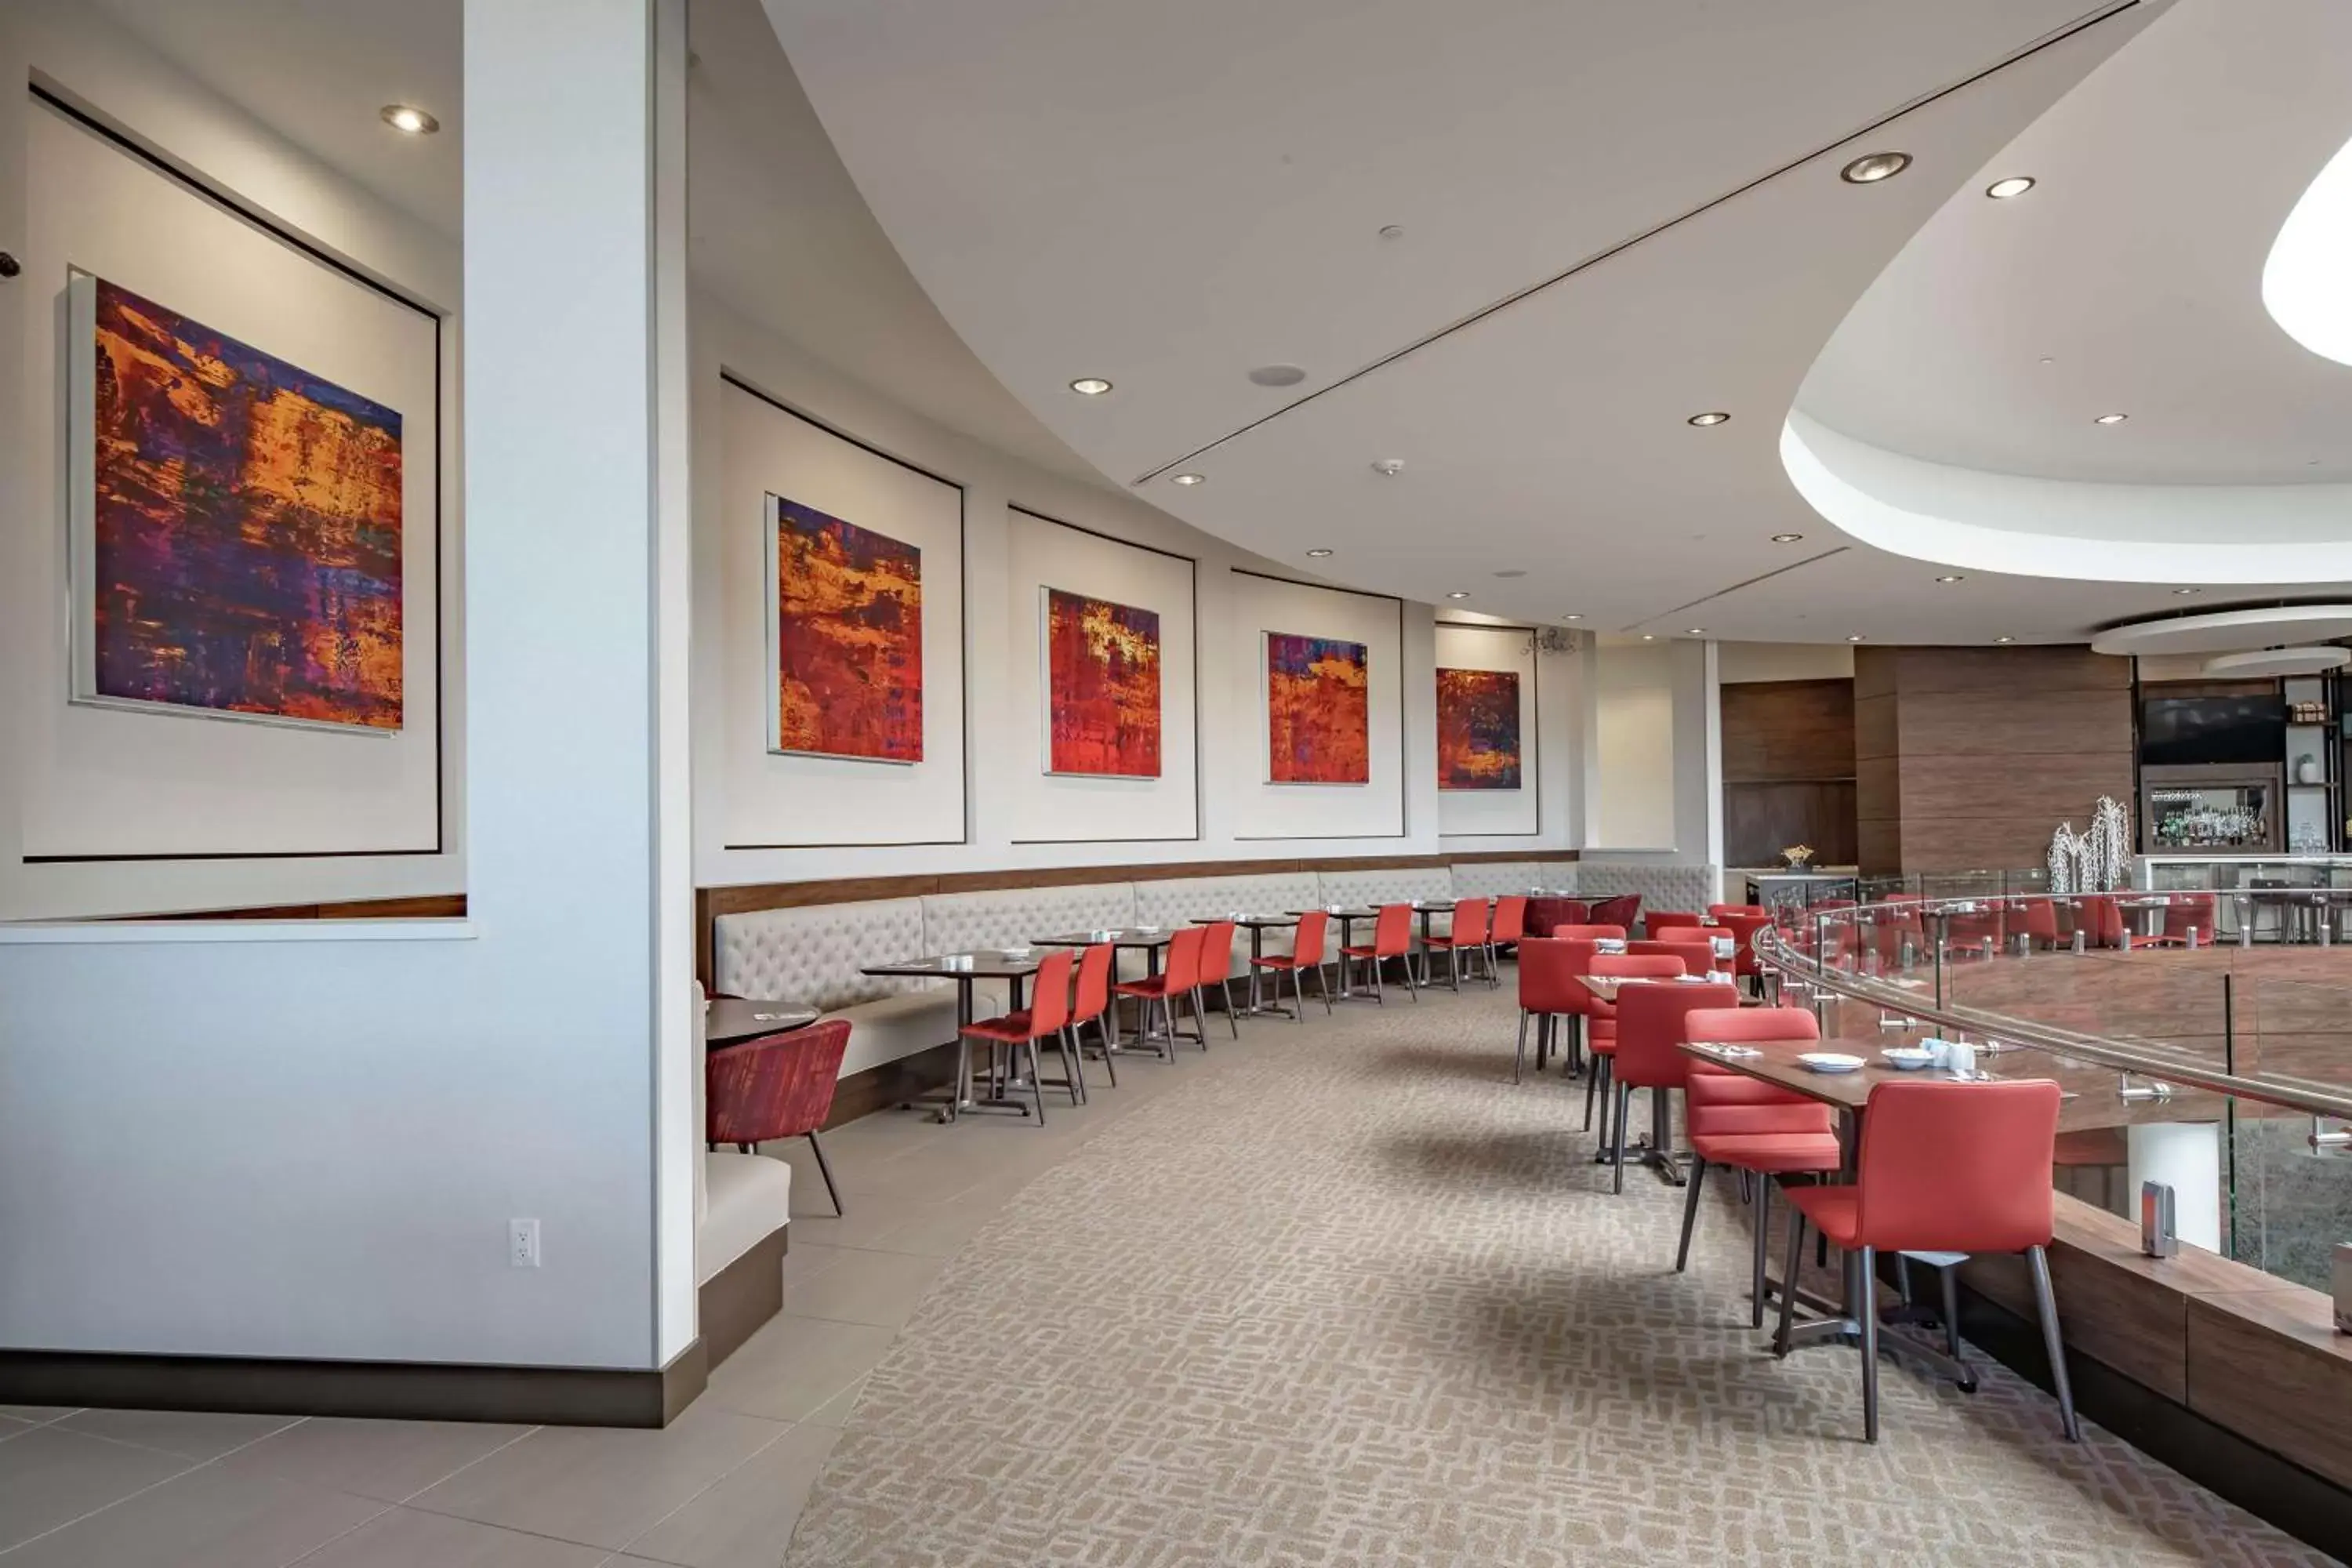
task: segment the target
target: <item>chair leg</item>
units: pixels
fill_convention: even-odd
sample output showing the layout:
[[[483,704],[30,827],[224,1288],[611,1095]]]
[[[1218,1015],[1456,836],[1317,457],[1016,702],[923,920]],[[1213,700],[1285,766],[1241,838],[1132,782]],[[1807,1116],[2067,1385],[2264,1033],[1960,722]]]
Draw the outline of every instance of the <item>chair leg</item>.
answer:
[[[1084,1103],[1087,1097],[1081,1065],[1082,1052],[1075,1049],[1073,1027],[1066,1025],[1057,1033],[1057,1043],[1073,1105]]]
[[[1767,1288],[1766,1274],[1771,1194],[1774,1184],[1769,1176],[1759,1173],[1755,1180],[1754,1237],[1751,1289],[1751,1328],[1760,1330],[1763,1322]]]
[[[1521,1082],[1527,1051],[1527,1039],[1530,1015],[1523,1009],[1520,1014],[1514,1066],[1513,1080],[1515,1084]],[[1538,1067],[1540,1073],[1542,1061],[1540,1037],[1538,1048]]]
[[[1701,1189],[1708,1166],[1704,1158],[1694,1156],[1688,1175],[1685,1213],[1675,1266],[1676,1272],[1686,1272],[1688,1254],[1699,1205]]]
[[[1962,1359],[1962,1349],[1958,1323],[1958,1278],[1956,1266],[1948,1266],[1938,1271],[1947,1346],[1949,1355],[1956,1361]]]
[[[1613,1121],[1612,1131],[1612,1194],[1622,1194],[1624,1180],[1625,1131],[1630,1111],[1631,1085],[1621,1082],[1614,1085]]]
[[[1411,957],[1408,953],[1403,962],[1404,974],[1411,998],[1414,1003],[1418,1003],[1418,983]]]
[[[1549,1061],[1553,1020],[1549,1014],[1537,1015],[1536,1026],[1537,1042],[1536,1067],[1539,1075],[1546,1070]]]
[[[2035,1289],[2037,1312],[2053,1375],[2053,1389],[2060,1405],[2063,1434],[2069,1442],[2081,1442],[2079,1423],[2074,1410],[2045,1250],[2041,1246],[2028,1249],[2028,1258]]]
[[[1597,1068],[1587,1079],[1587,1090],[1583,1131],[1591,1131],[1597,1092],[1601,1076]]]
[[[1230,1031],[1234,1039],[1238,1040],[1238,1011],[1235,1005],[1232,990],[1232,980],[1230,975],[1220,984],[1223,994]]]
[[[1878,1315],[1874,1291],[1874,1249],[1865,1245],[1848,1256],[1851,1297],[1849,1310],[1858,1324],[1862,1362],[1865,1441],[1875,1445],[1879,1436]]]
[[[1802,1212],[1791,1203],[1790,1206],[1790,1228],[1785,1271],[1780,1289],[1781,1298],[1778,1330],[1771,1345],[1775,1354],[1783,1357],[1790,1353],[1797,1282],[1801,1264],[1806,1225]]]
[[[838,1216],[846,1214],[842,1200],[815,1131],[812,1130],[805,1136],[819,1166],[821,1174]]]

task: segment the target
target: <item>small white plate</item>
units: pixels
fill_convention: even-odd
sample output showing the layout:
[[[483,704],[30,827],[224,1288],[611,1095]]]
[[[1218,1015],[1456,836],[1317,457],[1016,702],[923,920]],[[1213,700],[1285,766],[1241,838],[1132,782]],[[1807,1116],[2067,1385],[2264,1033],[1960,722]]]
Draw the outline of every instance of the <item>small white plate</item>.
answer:
[[[1901,1070],[1917,1070],[1932,1065],[1937,1059],[1936,1053],[1924,1047],[1885,1047],[1880,1053],[1881,1057],[1891,1065]]]
[[[1811,1052],[1801,1054],[1797,1059],[1811,1071],[1833,1074],[1857,1071],[1866,1065],[1864,1058],[1842,1053]]]

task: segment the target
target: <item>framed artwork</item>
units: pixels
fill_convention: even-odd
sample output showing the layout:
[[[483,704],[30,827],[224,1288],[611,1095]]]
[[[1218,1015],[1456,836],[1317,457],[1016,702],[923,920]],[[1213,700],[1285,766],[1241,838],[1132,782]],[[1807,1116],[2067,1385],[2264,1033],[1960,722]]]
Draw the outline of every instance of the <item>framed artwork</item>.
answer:
[[[1521,787],[1520,688],[1517,671],[1442,668],[1436,669],[1438,783],[1442,791],[1516,791]]]
[[[1367,784],[1370,778],[1370,753],[1368,647],[1362,643],[1268,631],[1264,636],[1269,746],[1269,783],[1280,784]]]
[[[911,545],[770,493],[768,539],[770,666],[774,682],[770,751],[909,765],[923,759],[922,552]]]
[[[1158,779],[1161,774],[1161,620],[1155,611],[1045,586],[1042,590],[1044,668],[1046,710],[1046,773],[1133,779]]]
[[[79,270],[68,277],[68,483],[74,596],[73,700],[215,718],[389,735],[404,726],[403,421],[399,412],[107,279]]]

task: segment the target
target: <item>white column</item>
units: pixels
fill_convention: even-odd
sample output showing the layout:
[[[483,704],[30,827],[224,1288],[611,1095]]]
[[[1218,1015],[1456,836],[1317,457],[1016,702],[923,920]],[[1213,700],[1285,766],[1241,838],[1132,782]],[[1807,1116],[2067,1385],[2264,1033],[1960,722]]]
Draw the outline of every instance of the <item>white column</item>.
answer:
[[[2175,1232],[2183,1242],[2215,1251],[2221,1249],[2221,1152],[2219,1124],[2209,1122],[2131,1124],[2127,1129],[2127,1194],[2135,1215],[2143,1183],[2151,1180],[2169,1184],[2175,1191]]]

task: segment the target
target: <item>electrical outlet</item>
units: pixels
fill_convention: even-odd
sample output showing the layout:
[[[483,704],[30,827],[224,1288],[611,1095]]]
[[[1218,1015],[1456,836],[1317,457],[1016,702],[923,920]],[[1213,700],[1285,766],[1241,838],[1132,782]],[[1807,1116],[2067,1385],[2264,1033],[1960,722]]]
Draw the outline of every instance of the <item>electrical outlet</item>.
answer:
[[[541,1263],[540,1226],[536,1218],[516,1218],[509,1221],[509,1255],[511,1266],[518,1268],[539,1268]]]

